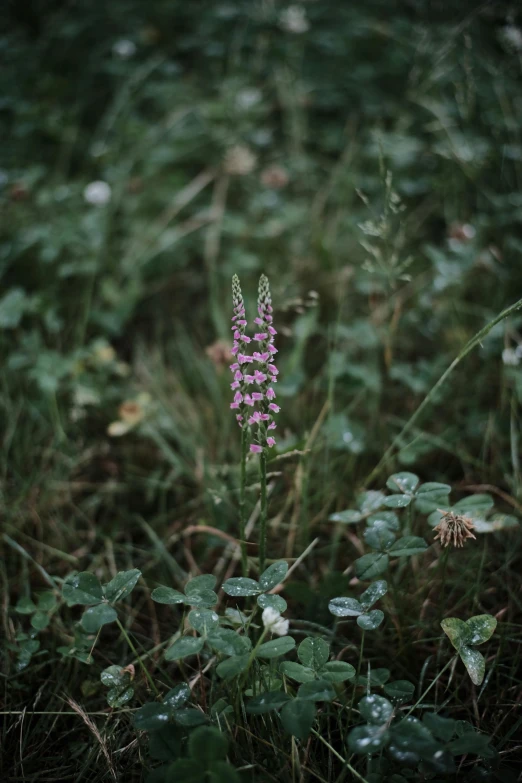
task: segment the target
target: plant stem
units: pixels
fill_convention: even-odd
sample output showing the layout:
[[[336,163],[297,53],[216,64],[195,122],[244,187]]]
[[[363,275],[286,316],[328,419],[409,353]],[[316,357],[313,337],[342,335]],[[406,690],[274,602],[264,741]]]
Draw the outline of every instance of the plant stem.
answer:
[[[248,577],[248,565],[246,545],[246,480],[246,464],[248,441],[248,434],[247,427],[243,427],[241,438],[241,461],[240,484],[240,537],[242,568],[243,577]]]
[[[362,781],[362,783],[368,783],[368,781],[353,768],[344,757],[341,756],[316,730],[312,729],[311,732],[313,734],[329,749],[331,753],[339,759],[347,768],[357,780]]]
[[[150,674],[145,666],[143,662],[124,627],[118,618],[116,621],[119,628],[127,643],[134,654],[144,674],[156,696],[159,698],[159,692]]]
[[[348,717],[348,727],[350,723],[355,695],[356,690],[360,674],[362,664],[362,660],[364,647],[365,636],[365,632],[366,631],[362,630],[362,635],[358,661],[357,672],[353,687]]]
[[[260,476],[261,480],[260,515],[259,557],[259,573],[262,574],[265,568],[266,553],[267,501],[267,464],[265,451],[260,454]]]

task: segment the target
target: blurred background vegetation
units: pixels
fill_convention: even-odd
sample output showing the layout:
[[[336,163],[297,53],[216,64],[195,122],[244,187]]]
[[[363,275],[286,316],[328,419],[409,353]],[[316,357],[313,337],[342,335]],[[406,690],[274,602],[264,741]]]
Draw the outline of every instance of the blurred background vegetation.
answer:
[[[316,618],[347,578],[341,575],[358,551],[328,521],[329,514],[348,506],[396,435],[468,339],[522,294],[522,14],[515,3],[383,2],[241,0],[114,0],[110,4],[79,0],[36,0],[30,3],[8,2],[3,9],[0,116],[4,132],[0,153],[0,340],[3,362],[0,396],[3,436],[0,460],[5,554],[0,569],[13,599],[46,581],[41,572],[63,576],[74,568],[108,572],[136,565],[152,580],[215,567],[224,542],[217,536],[182,537],[187,526],[202,524],[236,534],[239,432],[229,408],[230,280],[238,272],[251,310],[261,271],[271,280],[280,355],[278,455],[298,449],[307,453],[273,461],[273,556],[296,556],[317,534],[322,539],[293,593],[305,616]],[[500,323],[448,380],[386,468],[414,470],[426,481],[449,481],[459,490],[488,486],[506,511],[521,510],[520,413],[522,379],[522,317]],[[496,542],[490,569],[520,568],[509,537]],[[497,611],[512,594],[509,578],[498,584],[486,610]],[[20,676],[14,679],[23,702],[40,686]],[[48,678],[49,653],[43,654],[34,677]],[[14,625],[5,617],[6,636],[14,639]]]

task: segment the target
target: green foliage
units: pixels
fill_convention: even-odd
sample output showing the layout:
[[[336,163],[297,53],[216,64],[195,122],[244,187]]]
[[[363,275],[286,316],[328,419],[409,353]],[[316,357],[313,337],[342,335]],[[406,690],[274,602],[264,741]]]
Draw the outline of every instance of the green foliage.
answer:
[[[485,671],[485,659],[479,651],[473,649],[475,645],[481,644],[489,640],[495,631],[498,621],[490,615],[477,615],[466,621],[455,618],[447,618],[441,622],[441,626],[464,663],[472,681],[476,685],[480,685],[484,679]]]

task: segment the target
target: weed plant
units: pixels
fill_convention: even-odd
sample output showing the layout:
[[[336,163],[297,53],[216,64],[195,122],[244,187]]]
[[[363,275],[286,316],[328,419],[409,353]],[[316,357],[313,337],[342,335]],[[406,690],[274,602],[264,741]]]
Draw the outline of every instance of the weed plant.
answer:
[[[408,4],[316,2],[182,3],[177,0],[118,0],[111,5],[44,0],[37,5],[9,4],[4,11],[1,119],[6,132],[0,154],[0,344],[2,352],[1,555],[2,598],[0,780],[11,781],[265,782],[518,781],[522,762],[520,577],[522,330],[520,79],[522,24],[517,4]]]

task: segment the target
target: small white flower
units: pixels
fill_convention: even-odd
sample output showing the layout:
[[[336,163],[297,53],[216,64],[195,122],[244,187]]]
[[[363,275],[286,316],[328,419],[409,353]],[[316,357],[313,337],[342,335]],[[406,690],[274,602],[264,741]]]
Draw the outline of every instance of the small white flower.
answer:
[[[126,39],[121,39],[114,44],[112,48],[112,52],[123,59],[127,59],[133,56],[136,52],[137,48],[134,42],[130,40]]]
[[[92,205],[101,206],[105,205],[110,201],[112,192],[110,185],[106,182],[99,180],[89,183],[84,189],[83,193],[85,201]]]
[[[520,360],[519,358],[518,351],[511,348],[505,348],[502,353],[502,360],[505,365],[512,366],[517,366]]]
[[[280,636],[284,636],[288,634],[289,626],[289,621],[281,616],[280,613],[271,607],[267,607],[263,610],[262,617],[262,621],[265,628],[273,634]]]
[[[242,176],[250,174],[256,166],[256,157],[248,147],[241,145],[237,145],[230,148],[225,155],[224,162],[224,167],[227,174]]]
[[[280,24],[281,28],[290,33],[299,34],[305,33],[309,28],[309,23],[307,19],[305,10],[302,6],[296,5],[291,5],[280,14]]]

